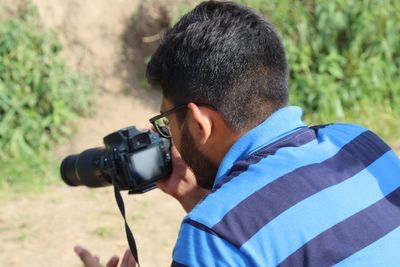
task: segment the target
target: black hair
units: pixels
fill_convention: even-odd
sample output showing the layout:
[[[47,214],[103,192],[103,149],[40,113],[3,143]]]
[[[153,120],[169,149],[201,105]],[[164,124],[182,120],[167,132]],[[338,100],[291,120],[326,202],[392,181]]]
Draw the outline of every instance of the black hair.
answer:
[[[175,105],[191,102],[204,103],[214,106],[228,125],[234,130],[248,129],[253,127],[274,111],[286,105],[288,100],[288,67],[283,45],[273,26],[254,10],[231,2],[223,2],[207,1],[201,3],[190,12],[181,18],[179,22],[165,34],[157,50],[152,57],[147,67],[147,77],[150,83],[161,85],[164,97],[170,100]]]

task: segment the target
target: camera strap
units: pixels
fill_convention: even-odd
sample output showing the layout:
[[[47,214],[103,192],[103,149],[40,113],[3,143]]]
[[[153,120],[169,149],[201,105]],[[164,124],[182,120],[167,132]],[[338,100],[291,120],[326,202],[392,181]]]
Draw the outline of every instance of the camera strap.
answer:
[[[125,224],[125,226],[126,234],[130,250],[138,266],[139,267],[140,267],[138,256],[137,248],[135,240],[131,230],[127,222],[125,214],[125,208],[122,196],[121,195],[118,183],[114,183],[114,190],[115,198],[121,214],[123,217]]]

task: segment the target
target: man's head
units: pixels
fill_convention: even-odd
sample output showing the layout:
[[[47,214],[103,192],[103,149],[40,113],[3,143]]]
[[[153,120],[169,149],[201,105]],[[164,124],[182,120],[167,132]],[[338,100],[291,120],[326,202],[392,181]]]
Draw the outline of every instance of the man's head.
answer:
[[[288,96],[288,68],[283,46],[272,25],[252,10],[231,2],[215,2],[211,1],[202,3],[183,17],[172,29],[167,32],[158,49],[152,57],[147,67],[147,76],[150,82],[161,86],[163,93],[162,111],[186,103],[191,103],[188,107],[177,112],[170,116],[172,134],[178,149],[197,175],[205,174],[203,185],[212,186],[215,173],[225,153],[238,137],[261,122],[271,113],[287,104]]]

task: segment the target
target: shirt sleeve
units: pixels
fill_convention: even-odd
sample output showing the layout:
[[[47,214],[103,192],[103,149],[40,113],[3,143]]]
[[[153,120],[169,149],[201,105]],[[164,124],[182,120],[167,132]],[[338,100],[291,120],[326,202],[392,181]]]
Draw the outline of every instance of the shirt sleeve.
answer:
[[[227,241],[217,236],[212,230],[205,226],[196,222],[192,222],[184,221],[181,226],[177,242],[173,252],[173,259],[172,266],[189,266],[193,267],[200,266],[251,266],[246,257],[240,250]]]

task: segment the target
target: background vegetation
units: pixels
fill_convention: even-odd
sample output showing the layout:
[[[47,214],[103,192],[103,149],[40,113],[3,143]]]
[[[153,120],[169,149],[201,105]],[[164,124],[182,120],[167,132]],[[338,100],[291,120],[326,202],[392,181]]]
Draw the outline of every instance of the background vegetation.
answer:
[[[333,1],[311,0],[237,0],[237,2],[255,8],[273,22],[284,42],[291,70],[290,88],[291,92],[291,103],[303,107],[307,121],[312,124],[340,121],[354,122],[370,128],[379,134],[392,144],[399,140],[400,96],[400,1],[394,0],[337,0]],[[0,5],[0,48],[0,189],[37,188],[52,181],[51,177],[57,177],[58,162],[54,161],[54,154],[50,152],[63,136],[71,134],[72,120],[79,115],[87,114],[91,103],[92,81],[87,76],[72,71],[61,57],[62,47],[54,33],[45,30],[36,10],[31,3],[11,12]],[[168,11],[171,27],[185,13],[200,1],[186,0],[176,0],[174,5],[169,5]]]
[[[305,119],[312,124],[342,121],[357,123],[372,129],[391,143],[399,139],[400,127],[400,20],[400,1],[394,0],[337,0],[333,1],[315,0],[238,0],[238,2],[251,7],[261,12],[273,23],[280,34],[285,46],[291,71],[290,87],[291,93],[291,104],[302,106],[305,112]],[[176,22],[182,14],[190,10],[191,6],[187,1],[182,1],[171,13],[172,22]]]
[[[333,1],[313,0],[286,0],[274,1],[252,0],[241,0],[243,4],[250,5],[265,14],[275,24],[283,39],[287,51],[291,74],[290,88],[291,92],[291,102],[304,108],[307,119],[313,123],[323,123],[335,121],[345,121],[359,123],[372,129],[388,140],[393,141],[399,138],[400,126],[398,119],[400,118],[400,44],[400,1],[392,0],[337,0]]]
[[[55,156],[49,150],[65,136],[71,134],[71,126],[68,122],[78,115],[87,113],[90,105],[90,95],[91,83],[89,78],[70,70],[60,56],[62,47],[54,33],[45,30],[39,17],[36,9],[32,4],[26,3],[13,11],[3,6],[0,12],[0,152],[0,188],[10,187],[14,189],[25,188],[36,188],[41,184],[50,182],[50,176],[55,176],[56,168],[55,162],[51,159]]]

